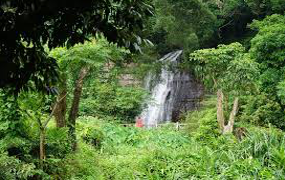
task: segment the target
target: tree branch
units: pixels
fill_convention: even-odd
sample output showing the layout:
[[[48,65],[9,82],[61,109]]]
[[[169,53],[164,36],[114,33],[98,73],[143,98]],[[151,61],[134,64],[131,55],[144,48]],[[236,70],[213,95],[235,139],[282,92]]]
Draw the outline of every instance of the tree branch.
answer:
[[[63,97],[58,100],[58,98],[53,108],[51,113],[50,114],[48,118],[45,122],[43,126],[43,128],[46,128],[47,125],[51,119],[57,107],[58,103],[59,103],[67,96],[67,92]]]

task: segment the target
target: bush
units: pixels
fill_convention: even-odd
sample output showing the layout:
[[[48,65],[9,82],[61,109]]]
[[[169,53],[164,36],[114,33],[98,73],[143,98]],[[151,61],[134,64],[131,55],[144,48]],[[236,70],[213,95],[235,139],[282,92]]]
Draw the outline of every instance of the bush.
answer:
[[[83,139],[85,142],[90,144],[99,149],[100,149],[100,148],[102,144],[103,139],[104,141],[104,134],[101,132],[102,131],[96,128],[87,128],[87,132],[86,133],[83,137]]]
[[[5,136],[5,138],[0,139],[0,179],[40,179],[48,179],[61,173],[64,171],[61,167],[62,167],[62,161],[71,151],[67,134],[67,129],[63,128],[59,129],[57,128],[51,127],[47,129],[46,136],[46,144],[45,148],[46,152],[46,159],[42,170],[39,166],[39,136],[38,132],[34,132],[33,136],[30,135],[33,133],[27,133],[29,134],[27,138],[14,137],[10,135]]]
[[[244,121],[249,122],[256,125],[267,127],[271,124],[276,127],[283,129],[285,129],[285,124],[284,117],[281,106],[276,101],[271,99],[269,96],[262,94],[260,95],[250,96],[248,97],[245,105],[241,107],[241,113],[239,117],[240,121]]]
[[[77,153],[70,154],[61,162],[61,166],[60,166],[63,170],[61,174],[58,174],[57,178],[60,179],[84,180],[90,180],[97,179],[99,180],[104,179],[100,168],[98,165],[98,159],[97,159],[99,155],[93,147],[84,143],[79,143],[80,148],[81,149],[77,151]]]
[[[35,165],[32,163],[27,163],[23,162],[18,159],[14,157],[8,156],[8,154],[6,153],[0,152],[0,179],[6,180],[19,179],[27,179],[32,177],[36,174],[41,173],[41,171],[37,170]]]
[[[145,129],[133,127],[124,127],[114,122],[108,122],[92,117],[80,117],[78,123],[77,129],[84,141],[79,141],[79,149],[75,154],[70,154],[54,168],[59,172],[54,173],[52,177],[57,177],[63,179],[164,179],[259,179],[283,179],[285,174],[284,170],[285,150],[284,152],[285,137],[284,133],[274,128],[263,128],[246,125],[247,132],[244,138],[239,140],[233,135],[224,136],[217,133],[217,123],[215,120],[215,115],[213,103],[216,102],[211,99],[205,103],[207,108],[201,109],[199,116],[203,114],[205,118],[198,121],[199,125],[194,131],[188,132],[188,128],[184,131],[178,131],[169,125],[158,129]],[[91,143],[100,141],[101,147],[95,146]]]
[[[107,116],[111,116],[119,120],[124,121],[133,121],[136,116],[140,114],[146,93],[142,88],[134,87],[122,87],[117,85],[97,82],[94,86],[82,100],[80,107],[80,114],[86,116],[97,116],[103,118]]]
[[[186,127],[186,131],[196,138],[196,140],[201,142],[207,144],[215,142],[215,139],[220,135],[219,131],[218,126],[216,111],[216,97],[214,96],[210,96],[205,99],[202,103],[202,108],[196,111],[190,112],[186,115],[184,122],[185,121],[187,125]]]
[[[68,131],[68,129],[66,128],[61,128],[51,127],[47,129],[46,136],[46,153],[48,157],[60,159],[64,158],[67,154],[71,152],[71,146],[69,142]]]

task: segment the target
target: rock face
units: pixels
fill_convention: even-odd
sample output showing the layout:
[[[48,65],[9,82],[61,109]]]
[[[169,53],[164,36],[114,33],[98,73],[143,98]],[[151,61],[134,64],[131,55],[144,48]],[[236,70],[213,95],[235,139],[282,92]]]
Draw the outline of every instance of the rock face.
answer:
[[[182,72],[178,70],[177,66],[182,53],[182,51],[175,51],[164,56],[160,61],[166,64],[162,69],[160,75],[149,75],[146,79],[146,83],[145,87],[151,92],[151,100],[147,102],[147,107],[143,111],[141,115],[145,125],[148,127],[156,126],[158,123],[172,121],[177,121],[182,112],[195,109],[199,105],[199,101],[203,94],[203,90],[202,85],[197,82],[192,74],[187,72]]]
[[[179,75],[175,76],[177,77],[174,81],[175,86],[173,87],[177,88],[176,92],[177,91],[172,111],[172,121],[177,121],[182,113],[183,113],[190,110],[194,110],[198,108],[200,104],[200,102],[203,96],[203,92],[204,92],[202,84],[198,82],[192,74],[188,72],[178,72]]]
[[[120,76],[119,80],[119,84],[122,86],[140,86],[142,84],[141,81],[137,80],[139,79],[133,78],[135,77],[131,74],[124,74]]]
[[[132,73],[123,73],[119,78],[119,84],[122,86],[142,86],[142,82],[136,78],[134,77]],[[131,64],[126,64],[125,67],[129,68],[133,68],[137,66],[137,64],[133,63],[129,63]]]

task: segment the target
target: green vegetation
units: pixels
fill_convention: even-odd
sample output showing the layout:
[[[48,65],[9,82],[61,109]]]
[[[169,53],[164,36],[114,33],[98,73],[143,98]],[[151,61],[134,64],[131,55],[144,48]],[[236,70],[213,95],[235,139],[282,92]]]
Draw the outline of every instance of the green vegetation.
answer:
[[[0,180],[35,179],[162,179],[284,179],[285,173],[285,0],[130,0],[126,1],[110,0],[65,1],[45,0],[37,1],[1,0],[0,5],[0,174]],[[196,111],[185,112],[179,121],[183,126],[179,129],[172,123],[166,124],[162,127],[150,129],[130,126],[140,114],[149,95],[142,87],[142,80],[150,71],[157,72],[161,71],[162,62],[156,60],[165,54],[179,49],[183,51],[183,58],[179,66],[184,72],[195,74],[195,78],[204,85],[205,93],[201,105]]]
[[[190,61],[196,73],[208,88],[218,89],[218,98],[217,107],[221,107],[218,111],[220,110],[221,118],[217,117],[219,122],[223,121],[223,101],[227,104],[230,95],[241,96],[246,102],[242,109],[241,119],[253,122],[259,125],[266,125],[269,123],[279,128],[284,129],[284,106],[283,102],[284,82],[284,58],[285,60],[284,47],[285,40],[284,23],[285,17],[282,15],[271,15],[260,21],[255,21],[249,26],[253,29],[257,31],[257,33],[250,42],[250,47],[248,51],[238,43],[233,43],[229,45],[219,45],[217,48],[198,50],[190,54]],[[226,99],[223,100],[223,92],[225,92]]]
[[[123,122],[125,121],[132,122],[135,118],[141,112],[142,108],[142,104],[147,96],[145,90],[141,88],[131,87],[124,87],[114,84],[101,83],[97,83],[91,88],[93,93],[89,93],[84,97],[83,97],[80,109],[80,115],[87,115],[91,116],[95,114],[98,117],[104,118],[108,117]]]
[[[99,0],[97,1],[89,0],[81,2],[75,0],[69,1],[64,0],[59,3],[57,0],[30,1],[24,1],[2,0],[0,3],[0,22],[1,26],[0,31],[0,54],[2,66],[1,67],[1,74],[0,88],[10,88],[12,92],[17,93],[23,88],[27,88],[26,86],[29,81],[33,81],[38,89],[44,91],[46,86],[52,86],[58,79],[56,60],[48,56],[43,46],[46,45],[51,49],[60,46],[65,46],[70,47],[78,43],[82,43],[98,33],[103,33],[106,38],[111,42],[115,42],[121,45],[127,46],[131,49],[135,49],[140,43],[136,42],[138,37],[146,19],[152,15],[153,8],[148,0],[130,0],[126,1],[106,0]]]
[[[207,179],[268,179],[273,178],[282,179],[284,174],[284,134],[272,128],[270,130],[247,127],[250,131],[242,141],[238,141],[234,136],[219,136],[218,133],[214,137],[215,131],[211,124],[215,124],[215,118],[202,122],[199,128],[196,132],[190,135],[186,132],[182,131],[177,131],[171,126],[159,129],[145,130],[130,127],[130,128],[122,127],[116,124],[103,123],[99,120],[95,120],[91,118],[82,118],[81,127],[93,128],[97,131],[101,131],[104,136],[101,141],[101,146],[99,149],[90,144],[82,144],[83,147],[79,154],[73,160],[78,163],[77,170],[72,169],[73,175],[79,179],[83,179],[87,177],[102,179]],[[87,162],[82,157],[90,157],[95,161],[96,166],[92,166],[94,162]],[[82,176],[80,172],[90,172]],[[214,118],[215,113],[211,112]],[[189,116],[187,120],[191,120]]]
[[[284,160],[285,155],[284,146],[285,141],[284,137],[284,133],[273,128],[268,129],[264,129],[248,126],[248,131],[243,139],[239,140],[234,136],[230,135],[226,136],[220,136],[215,125],[215,111],[208,110],[199,112],[195,112],[195,116],[201,117],[199,128],[194,131],[190,134],[186,131],[178,131],[172,126],[166,127],[159,129],[145,130],[132,127],[127,128],[123,127],[116,123],[110,123],[91,117],[81,117],[79,120],[78,129],[81,133],[79,143],[80,148],[76,154],[70,154],[63,159],[59,159],[59,155],[66,153],[66,144],[54,142],[54,139],[58,139],[65,134],[52,127],[48,130],[48,136],[47,141],[50,145],[49,149],[53,155],[47,162],[46,169],[51,175],[41,174],[44,178],[87,179],[192,179],[268,179],[272,178],[281,179],[284,177]],[[4,154],[1,158],[1,170],[6,173],[0,173],[4,179],[33,175],[37,172],[32,164],[25,164]],[[187,121],[192,121],[192,115],[188,115]],[[16,165],[9,171],[4,170],[11,168],[11,164]],[[215,109],[214,103],[211,109]],[[62,143],[64,139],[60,139]]]

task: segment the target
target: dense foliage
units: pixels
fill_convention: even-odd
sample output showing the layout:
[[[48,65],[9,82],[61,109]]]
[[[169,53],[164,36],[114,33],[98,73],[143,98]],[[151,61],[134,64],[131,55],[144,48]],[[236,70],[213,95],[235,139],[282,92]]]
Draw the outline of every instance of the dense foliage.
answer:
[[[221,89],[229,95],[233,92],[243,96],[246,101],[242,109],[241,119],[246,119],[247,121],[254,122],[260,125],[266,125],[270,123],[284,130],[284,105],[283,101],[284,87],[284,68],[285,52],[284,45],[285,39],[284,24],[285,16],[276,14],[267,17],[261,21],[253,21],[250,27],[257,32],[250,42],[249,50],[247,51],[241,44],[235,43],[228,45],[219,45],[217,49],[205,49],[196,51],[190,55],[191,64],[194,68],[197,76],[204,80],[205,84],[208,88]]]
[[[127,128],[115,123],[107,123],[101,120],[91,117],[81,117],[79,127],[81,134],[80,151],[75,154],[70,155],[61,161],[57,161],[57,166],[53,166],[50,178],[83,179],[190,179],[256,179],[268,179],[273,178],[282,179],[284,175],[284,133],[273,128],[269,129],[262,129],[254,127],[247,127],[248,132],[242,140],[238,140],[233,135],[225,136],[220,136],[216,130],[215,121],[215,102],[210,104],[204,110],[188,116],[187,121],[192,122],[193,115],[199,119],[199,128],[195,127],[190,135],[186,132],[175,130],[172,125],[159,129],[145,130],[131,127]],[[23,171],[28,174],[29,170]],[[7,175],[12,175],[6,172]]]
[[[252,90],[253,82],[258,75],[258,64],[253,61],[245,52],[245,48],[239,43],[233,43],[229,45],[220,45],[215,49],[206,49],[198,50],[191,54],[190,59],[190,64],[195,67],[194,70],[197,75],[204,81],[204,85],[209,89],[213,88],[218,89],[222,89],[229,93],[233,92],[240,95],[242,91],[248,94]]]
[[[101,32],[111,41],[120,43],[120,45],[127,45],[133,48],[139,45],[132,43],[137,41],[139,31],[143,28],[143,21],[152,14],[152,7],[147,0],[132,0],[128,1],[108,0],[90,0],[82,2],[75,0],[70,1],[44,0],[40,1],[2,0],[0,3],[0,48],[1,76],[0,87],[12,87],[14,91],[18,92],[22,87],[26,87],[27,81],[33,80],[37,88],[44,90],[45,86],[51,86],[57,79],[57,67],[55,59],[49,58],[44,49],[43,45],[47,44],[49,48],[54,48],[58,46],[71,46],[79,42],[83,42],[92,35]]]
[[[88,88],[89,90],[83,98],[80,110],[80,115],[84,115],[95,116],[103,118],[109,118],[121,121],[126,121],[133,122],[136,116],[138,116],[142,110],[142,106],[145,99],[147,97],[144,89],[136,87],[123,87],[118,84],[113,84],[96,82],[92,87]]]
[[[250,39],[254,36],[254,32],[247,28],[247,25],[255,19],[261,19],[268,15],[276,13],[284,15],[285,8],[283,0],[231,0],[224,1],[220,0],[188,0],[190,1],[180,0],[175,1],[169,0],[155,0],[154,2],[156,9],[156,17],[152,18],[147,24],[148,29],[145,33],[154,44],[155,46],[155,52],[157,52],[161,55],[175,49],[183,49],[186,54],[190,53],[199,48],[212,47],[222,43],[230,43],[236,41],[243,43],[247,48]]]
[[[169,50],[174,48],[181,49],[188,51],[194,50],[200,47],[205,45],[214,34],[216,18],[202,2],[197,0],[183,1],[174,1],[164,0],[162,1],[155,1],[157,16],[154,23],[153,28],[153,33],[151,33],[151,38],[157,45],[158,51],[162,53],[168,52]]]
[[[259,64],[261,75],[260,75],[257,83],[259,88],[259,92],[257,96],[250,98],[248,102],[248,106],[245,110],[244,114],[246,118],[259,124],[271,123],[278,127],[284,129],[284,101],[283,103],[284,95],[284,77],[285,43],[285,34],[284,27],[285,17],[282,15],[274,15],[266,17],[263,21],[255,21],[251,24],[251,28],[258,31],[257,35],[252,39],[251,43],[251,47],[249,51],[250,56]]]
[[[0,141],[0,179],[168,179],[285,179],[285,79],[285,0],[279,0],[109,0],[67,1],[43,0],[39,1],[29,0],[1,0],[0,5]],[[161,55],[182,48],[184,55],[179,66],[186,73],[194,73],[198,81],[203,83],[206,94],[198,110],[184,113],[180,120],[183,123],[180,128],[172,122],[153,129],[133,127],[135,121],[149,97],[148,92],[142,88],[143,78],[148,74],[161,71],[162,62],[156,61]]]

